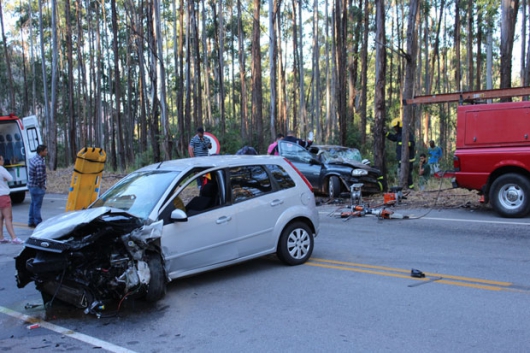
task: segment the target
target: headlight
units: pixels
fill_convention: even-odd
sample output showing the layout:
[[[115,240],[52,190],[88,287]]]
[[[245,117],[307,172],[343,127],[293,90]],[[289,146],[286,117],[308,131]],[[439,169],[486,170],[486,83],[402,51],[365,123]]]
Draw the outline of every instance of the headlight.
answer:
[[[351,174],[354,176],[358,177],[360,176],[364,176],[368,175],[368,171],[367,171],[363,169],[354,169]]]

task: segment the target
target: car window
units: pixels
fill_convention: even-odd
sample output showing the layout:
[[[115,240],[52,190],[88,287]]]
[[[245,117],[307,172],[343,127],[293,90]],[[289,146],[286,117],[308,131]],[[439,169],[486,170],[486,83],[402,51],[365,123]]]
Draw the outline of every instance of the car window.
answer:
[[[280,149],[280,155],[289,159],[294,162],[309,163],[314,157],[303,147],[295,143],[290,142],[286,141],[279,141]]]
[[[280,189],[282,190],[294,187],[295,183],[288,173],[280,166],[278,165],[267,165],[267,167],[270,171],[273,178],[277,183]]]
[[[159,171],[144,172],[134,173],[123,179],[95,202],[91,207],[110,207],[122,209],[142,219],[146,219],[155,206],[166,192],[168,188],[175,179],[179,172]]]
[[[224,191],[223,170],[212,171],[204,173],[202,168],[198,170],[193,170],[181,179],[173,189],[164,204],[168,204],[161,213],[160,218],[169,221],[169,216],[174,209],[180,209],[186,212],[189,217],[206,212],[214,208],[221,206],[225,203]]]
[[[235,167],[230,169],[230,181],[232,200],[235,203],[244,201],[255,197],[272,191],[271,181],[264,167],[259,165],[255,165],[253,166],[247,166]]]

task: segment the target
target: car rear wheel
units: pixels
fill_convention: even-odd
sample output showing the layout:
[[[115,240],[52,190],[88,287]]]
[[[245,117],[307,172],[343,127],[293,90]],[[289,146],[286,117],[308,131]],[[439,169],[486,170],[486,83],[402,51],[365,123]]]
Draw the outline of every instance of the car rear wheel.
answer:
[[[308,225],[302,222],[296,222],[287,226],[283,231],[280,237],[277,252],[278,258],[287,265],[297,265],[305,263],[310,257],[313,251],[314,243],[313,233]]]
[[[329,198],[334,198],[339,197],[340,193],[340,179],[336,176],[331,176],[328,180],[328,194]]]
[[[148,264],[151,278],[150,279],[146,295],[145,296],[145,300],[149,302],[155,302],[161,299],[165,296],[166,292],[166,283],[164,267],[160,255],[156,254],[150,254],[148,258]]]
[[[526,216],[530,211],[530,181],[525,177],[519,174],[510,173],[501,176],[493,182],[490,192],[490,201],[493,209],[503,217],[512,218],[518,218]]]

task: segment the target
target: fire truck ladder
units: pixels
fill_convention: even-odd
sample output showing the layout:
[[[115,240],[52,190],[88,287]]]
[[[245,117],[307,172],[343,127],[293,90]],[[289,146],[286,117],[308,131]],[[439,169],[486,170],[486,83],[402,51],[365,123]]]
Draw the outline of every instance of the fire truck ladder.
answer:
[[[403,100],[403,105],[426,104],[444,103],[453,102],[459,102],[460,104],[467,103],[472,103],[478,100],[482,100],[502,98],[507,98],[523,96],[530,96],[530,87],[517,87],[515,88],[494,89],[488,90],[474,91],[455,93],[437,94],[433,95],[417,96],[413,98]]]

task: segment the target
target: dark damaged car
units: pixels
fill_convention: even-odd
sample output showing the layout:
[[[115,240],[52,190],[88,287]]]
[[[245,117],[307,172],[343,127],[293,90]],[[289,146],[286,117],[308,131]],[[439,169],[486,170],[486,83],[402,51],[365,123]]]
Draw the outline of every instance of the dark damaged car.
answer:
[[[290,160],[303,175],[308,179],[312,186],[315,193],[328,196],[330,198],[335,198],[345,194],[349,195],[350,191],[350,187],[354,184],[362,183],[361,191],[363,195],[367,195],[376,194],[387,190],[387,184],[380,170],[372,167],[362,162],[360,152],[356,149],[341,146],[325,145],[313,145],[306,149],[294,143],[286,141],[280,141],[278,145],[280,155]]]
[[[118,182],[87,209],[63,214],[39,224],[16,259],[17,284],[20,289],[33,281],[48,306],[56,300],[71,304],[97,316],[107,302],[122,300],[127,297],[143,298],[148,301],[156,301],[164,297],[167,283],[174,279],[230,265],[265,255],[275,253],[281,261],[289,265],[303,264],[311,255],[320,224],[314,196],[306,179],[284,158],[267,156],[213,156],[163,162],[139,169]]]

